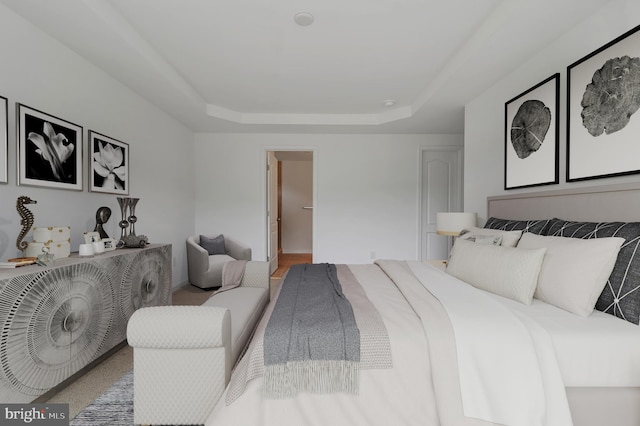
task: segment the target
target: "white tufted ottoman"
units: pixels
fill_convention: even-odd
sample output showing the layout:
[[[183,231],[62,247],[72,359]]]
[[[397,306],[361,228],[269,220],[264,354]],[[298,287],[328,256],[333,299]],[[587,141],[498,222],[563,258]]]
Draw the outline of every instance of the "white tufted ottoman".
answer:
[[[220,398],[229,381],[232,368],[248,342],[269,301],[269,263],[262,261],[249,261],[246,265],[243,278],[239,287],[216,294],[210,298],[201,306],[169,306],[141,308],[132,315],[129,321],[127,331],[128,344],[134,348],[134,424],[203,424]]]
[[[229,310],[225,308],[204,306],[161,306],[141,309],[135,312],[129,321],[127,332],[128,344],[134,347],[134,424],[203,424],[223,392],[230,375],[231,319]],[[188,412],[183,407],[189,407]]]

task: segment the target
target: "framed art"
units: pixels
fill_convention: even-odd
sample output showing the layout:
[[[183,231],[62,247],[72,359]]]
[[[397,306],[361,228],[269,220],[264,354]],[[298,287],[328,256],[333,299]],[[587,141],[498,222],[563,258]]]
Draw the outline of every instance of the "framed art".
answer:
[[[543,81],[505,103],[505,157],[504,190],[510,189],[555,184],[559,182],[559,168],[558,157],[559,145],[558,141],[559,127],[559,72]]]
[[[567,182],[640,173],[640,112],[640,26],[638,26],[567,67]]]
[[[8,183],[8,102],[7,98],[0,96],[0,183]]]
[[[89,133],[89,148],[90,152],[89,169],[89,190],[92,192],[97,192],[124,195],[129,195],[129,147],[127,143],[112,138],[90,130]]]
[[[83,128],[73,123],[45,113],[21,104],[17,104],[18,178],[18,185],[29,185],[82,191],[82,145]]]
[[[101,241],[100,233],[92,231],[90,232],[84,232],[83,237],[86,244],[92,244],[90,243]]]
[[[105,251],[112,251],[116,249],[117,243],[118,242],[116,239],[112,238],[108,238],[100,240],[104,242],[104,245]]]

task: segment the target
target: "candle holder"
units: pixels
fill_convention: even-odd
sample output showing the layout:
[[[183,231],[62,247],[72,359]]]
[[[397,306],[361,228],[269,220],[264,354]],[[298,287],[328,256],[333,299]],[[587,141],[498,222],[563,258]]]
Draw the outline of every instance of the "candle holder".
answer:
[[[122,220],[118,223],[121,230],[120,240],[124,240],[126,236],[126,229],[129,225],[127,218],[126,220],[127,214],[127,209],[129,205],[129,198],[125,197],[116,197],[120,207]]]
[[[135,223],[137,222],[137,218],[135,214],[135,208],[140,198],[122,197],[117,197],[118,202],[121,210],[122,219],[119,223],[121,230],[121,235],[116,247],[118,248],[129,247],[133,248],[136,247],[145,247],[148,243],[148,238],[144,235],[137,236],[135,229]],[[129,233],[125,230],[129,226]],[[127,211],[130,214],[127,216]]]
[[[130,224],[129,235],[136,236],[135,228],[135,224],[137,220],[137,218],[135,215],[135,209],[137,204],[139,200],[139,198],[129,198],[129,202],[130,216],[128,217],[128,221]]]

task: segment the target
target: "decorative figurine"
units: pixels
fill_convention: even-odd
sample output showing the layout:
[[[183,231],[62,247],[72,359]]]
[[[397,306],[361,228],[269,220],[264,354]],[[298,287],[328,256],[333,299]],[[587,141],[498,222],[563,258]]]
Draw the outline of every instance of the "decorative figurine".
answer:
[[[18,250],[23,251],[28,247],[29,243],[23,240],[33,225],[34,221],[34,216],[32,212],[25,207],[25,204],[37,204],[37,200],[33,200],[29,197],[25,196],[20,196],[17,200],[16,207],[19,214],[21,218],[22,229],[19,234],[16,243]]]
[[[45,247],[42,248],[42,253],[37,256],[36,262],[38,265],[45,266],[49,266],[53,264],[55,259],[55,256],[49,252],[49,248],[45,246]]]
[[[103,226],[109,219],[111,215],[111,208],[104,206],[98,209],[96,213],[96,225],[93,232],[99,232],[101,239],[105,239],[110,238],[106,232],[103,227]]]
[[[136,236],[138,235],[129,235],[120,241],[122,242],[124,247],[134,248],[145,247],[148,243],[148,239],[146,236],[142,235]]]

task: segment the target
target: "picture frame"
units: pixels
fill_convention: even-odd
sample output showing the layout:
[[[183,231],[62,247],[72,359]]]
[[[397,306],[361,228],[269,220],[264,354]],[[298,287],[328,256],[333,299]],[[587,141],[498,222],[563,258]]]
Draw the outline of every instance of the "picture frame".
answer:
[[[8,99],[0,95],[0,183],[8,183]]]
[[[104,243],[105,251],[112,251],[116,249],[117,247],[118,240],[117,240],[113,238],[106,238],[102,240]]]
[[[94,192],[124,195],[129,195],[129,144],[91,130],[89,130],[89,191]]]
[[[559,73],[556,73],[505,103],[505,134],[504,157],[504,190],[546,185],[559,184],[559,161],[558,157],[559,149]]]
[[[83,127],[78,125],[19,103],[16,107],[18,153],[18,185],[23,185],[83,191]]]
[[[566,181],[571,182],[640,173],[640,146],[637,141],[640,134],[640,101],[636,96],[627,96],[640,90],[640,25],[639,25],[580,59],[567,67],[567,154]]]
[[[95,232],[91,231],[93,232],[84,232],[83,236],[86,244],[92,244],[90,243],[101,241],[101,237],[99,233]]]

